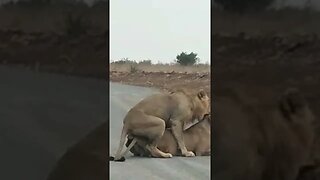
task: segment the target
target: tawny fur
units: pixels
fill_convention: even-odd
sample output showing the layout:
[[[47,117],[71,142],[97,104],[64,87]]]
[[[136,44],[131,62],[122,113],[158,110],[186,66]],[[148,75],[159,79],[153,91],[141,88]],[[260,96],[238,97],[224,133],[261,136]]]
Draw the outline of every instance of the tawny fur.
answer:
[[[210,142],[211,120],[211,116],[209,113],[204,119],[185,130],[184,130],[183,134],[186,146],[187,149],[194,152],[196,156],[209,156],[211,149]],[[158,148],[164,152],[168,152],[175,156],[182,155],[179,149],[176,141],[170,129],[166,129],[164,134],[158,144]],[[150,153],[144,148],[146,143],[142,141],[136,143],[130,151],[136,156],[150,156]],[[127,148],[132,141],[132,138],[128,137],[126,144]]]

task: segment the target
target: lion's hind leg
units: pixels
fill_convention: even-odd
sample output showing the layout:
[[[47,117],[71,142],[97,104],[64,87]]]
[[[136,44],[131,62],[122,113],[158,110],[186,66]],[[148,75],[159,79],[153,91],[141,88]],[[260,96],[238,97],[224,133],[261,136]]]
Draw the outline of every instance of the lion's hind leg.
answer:
[[[163,135],[165,130],[165,122],[164,120],[157,117],[146,115],[140,117],[145,119],[136,122],[135,124],[135,128],[132,128],[131,133],[135,136],[142,137],[148,139],[148,142],[146,146],[146,149],[150,152],[151,156],[156,157],[167,158],[171,158],[172,154],[163,152],[157,148],[157,145],[159,141]]]
[[[141,156],[146,157],[150,156],[150,152],[145,148],[146,144],[146,139],[144,139],[140,137],[135,136],[134,138],[138,139],[137,140],[137,142],[130,150],[130,152],[135,156]],[[128,140],[126,144],[126,146],[127,148],[132,141],[133,139],[133,137],[128,137]]]

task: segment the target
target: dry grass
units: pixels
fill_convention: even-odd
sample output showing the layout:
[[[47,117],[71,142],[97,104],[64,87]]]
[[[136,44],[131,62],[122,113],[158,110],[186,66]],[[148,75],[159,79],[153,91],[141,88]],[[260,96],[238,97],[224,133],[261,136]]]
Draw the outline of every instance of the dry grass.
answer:
[[[305,10],[291,9],[285,9],[277,11],[269,11],[252,14],[239,15],[226,12],[215,8],[212,10],[213,16],[213,32],[218,33],[237,34],[243,32],[254,35],[261,34],[275,34],[273,33],[282,34],[307,34],[314,33],[320,35],[320,26],[319,22],[320,16],[320,12],[309,11]]]
[[[151,72],[173,72],[171,71],[178,72],[183,72],[194,73],[198,72],[201,73],[210,72],[210,66],[208,65],[201,65],[187,66],[163,64],[155,64],[151,65],[141,64],[134,65],[130,64],[110,64],[110,71],[126,72],[130,72],[132,66],[136,68],[140,71]]]

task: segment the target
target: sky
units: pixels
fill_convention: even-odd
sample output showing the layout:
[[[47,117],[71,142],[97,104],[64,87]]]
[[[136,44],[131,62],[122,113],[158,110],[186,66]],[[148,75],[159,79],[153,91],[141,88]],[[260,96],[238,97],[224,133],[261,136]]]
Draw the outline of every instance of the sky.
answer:
[[[128,0],[110,0],[110,60],[119,60],[123,58],[140,61],[149,59],[154,63],[170,63],[182,52],[193,52],[197,53],[201,63],[210,63],[210,0],[203,0],[199,1],[191,0],[140,0],[136,1]]]

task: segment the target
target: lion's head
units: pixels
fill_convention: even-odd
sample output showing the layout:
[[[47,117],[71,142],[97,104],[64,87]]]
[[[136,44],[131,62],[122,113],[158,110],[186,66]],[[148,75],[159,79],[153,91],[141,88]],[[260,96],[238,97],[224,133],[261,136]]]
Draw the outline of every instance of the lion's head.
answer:
[[[205,116],[205,115],[210,113],[210,100],[207,94],[204,90],[199,90],[193,98],[193,110],[194,118],[197,118],[199,120],[203,119]]]
[[[183,88],[180,88],[171,93],[182,93],[189,98],[190,101],[192,105],[193,116],[193,120],[194,119],[202,120],[203,119],[205,115],[210,113],[210,99],[207,94],[203,89],[197,90],[199,91]]]

